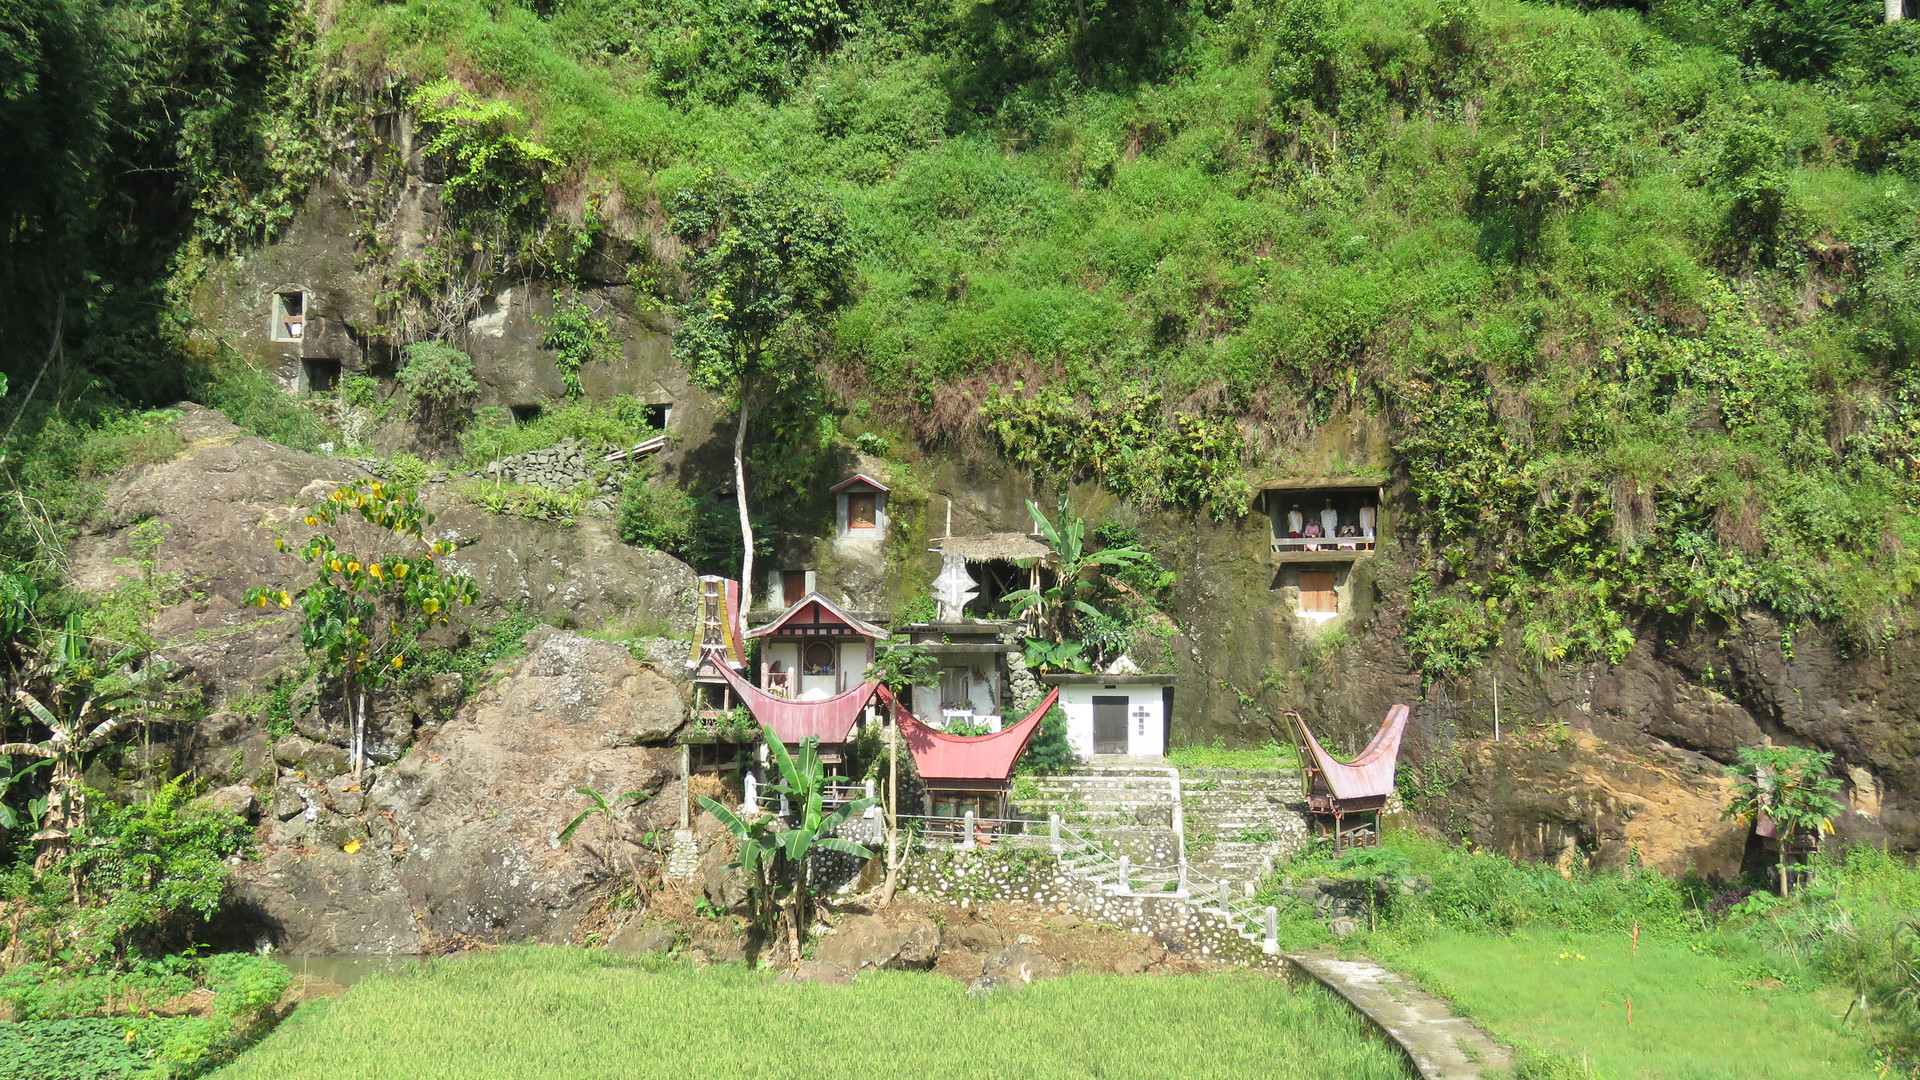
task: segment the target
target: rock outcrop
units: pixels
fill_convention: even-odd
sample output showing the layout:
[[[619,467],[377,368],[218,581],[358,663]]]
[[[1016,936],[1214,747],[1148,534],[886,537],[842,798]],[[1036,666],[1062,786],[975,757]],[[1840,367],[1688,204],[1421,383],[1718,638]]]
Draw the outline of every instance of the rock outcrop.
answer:
[[[941,937],[939,928],[927,918],[886,919],[874,915],[852,917],[819,942],[814,953],[817,959],[856,975],[862,971],[888,968],[925,969],[933,965],[940,951]]]
[[[169,461],[130,469],[112,482],[88,531],[72,545],[71,570],[77,588],[99,595],[139,576],[130,544],[135,527],[155,522],[161,540],[154,568],[161,604],[151,628],[180,680],[199,689],[210,712],[207,720],[179,733],[174,766],[215,780],[271,781],[256,712],[230,708],[300,668],[303,661],[296,620],[287,612],[245,606],[249,587],[296,588],[309,578],[304,563],[273,548],[274,539],[305,540],[300,507],[368,474],[353,461],[299,452],[244,433],[215,411],[184,402],[173,428],[186,447]],[[585,518],[573,527],[489,513],[458,498],[448,483],[426,484],[422,499],[437,516],[432,533],[460,544],[447,565],[476,579],[481,603],[468,615],[482,622],[516,609],[566,626],[650,623],[690,634],[696,575],[676,558],[620,543],[605,522]],[[411,744],[416,726],[441,721],[459,688],[426,686],[378,703],[371,741],[376,756],[394,758]],[[345,725],[335,703],[323,699],[321,709],[296,723],[303,734],[319,743],[345,743]]]
[[[618,832],[602,818],[590,819],[564,847],[556,835],[588,802],[574,790],[587,785],[611,797],[633,791],[677,791],[678,750],[662,744],[683,722],[685,708],[676,684],[614,644],[544,627],[527,636],[528,653],[508,674],[439,728],[428,731],[400,762],[367,772],[359,786],[343,775],[324,781],[303,768],[286,767],[262,831],[265,856],[240,870],[240,905],[280,947],[299,953],[414,953],[447,939],[564,942],[601,888],[652,857],[632,841],[654,816],[678,813],[668,797],[631,813],[633,828]]]

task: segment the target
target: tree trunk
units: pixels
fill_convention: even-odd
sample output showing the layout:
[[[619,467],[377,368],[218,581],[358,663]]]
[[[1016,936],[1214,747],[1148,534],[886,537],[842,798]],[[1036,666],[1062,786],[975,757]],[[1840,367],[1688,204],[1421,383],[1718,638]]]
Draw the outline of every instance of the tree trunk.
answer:
[[[881,907],[889,906],[898,885],[898,807],[898,756],[897,727],[890,725],[885,728],[888,738],[889,767],[887,800],[888,804],[888,819],[886,857],[887,871],[880,903]]]
[[[351,735],[352,774],[356,782],[361,778],[364,744],[366,696],[364,688],[349,680],[348,701]]]
[[[1889,24],[1899,21],[1904,17],[1904,0],[1884,0],[1884,21]]]
[[[754,539],[749,516],[747,490],[744,469],[744,449],[750,410],[750,394],[743,384],[733,446],[736,500],[743,546],[740,588],[743,596],[742,618],[753,609],[755,592],[753,579]]]

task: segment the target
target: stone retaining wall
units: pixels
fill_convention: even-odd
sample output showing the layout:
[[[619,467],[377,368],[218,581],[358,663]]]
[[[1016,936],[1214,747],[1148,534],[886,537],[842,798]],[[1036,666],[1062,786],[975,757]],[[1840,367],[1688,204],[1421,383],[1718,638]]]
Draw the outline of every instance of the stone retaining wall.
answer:
[[[485,471],[487,478],[498,476],[511,483],[533,486],[555,491],[571,491],[584,484],[592,487],[595,493],[589,500],[588,510],[607,513],[615,509],[626,470],[621,466],[602,467],[596,456],[585,453],[577,440],[568,439],[552,446],[510,456],[489,463]]]
[[[1044,848],[1003,848],[982,852],[916,848],[903,871],[903,887],[908,893],[945,901],[969,903],[1016,902],[1056,907],[1096,922],[1151,935],[1169,950],[1227,960],[1253,967],[1286,972],[1282,957],[1264,954],[1258,943],[1247,941],[1218,914],[1200,909],[1181,896],[1110,892],[1070,873]]]

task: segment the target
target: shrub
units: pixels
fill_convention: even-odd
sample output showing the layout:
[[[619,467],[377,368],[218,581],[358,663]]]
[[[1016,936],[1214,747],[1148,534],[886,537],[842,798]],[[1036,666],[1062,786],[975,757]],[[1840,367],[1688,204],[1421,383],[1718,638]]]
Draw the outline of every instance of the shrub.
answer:
[[[465,353],[441,341],[422,341],[405,346],[403,363],[397,374],[398,380],[415,403],[417,417],[430,424],[450,426],[460,410],[479,390],[471,358]]]
[[[701,573],[738,574],[741,547],[736,505],[709,495],[695,495],[635,474],[625,484],[616,521],[620,536],[626,542],[659,550],[681,559]],[[760,555],[769,554],[771,541],[767,529],[757,530],[756,546]]]
[[[580,379],[580,371],[588,362],[618,360],[619,349],[612,339],[609,325],[576,296],[556,297],[553,316],[538,319],[547,329],[540,342],[541,348],[555,351],[555,365],[561,375],[567,396],[571,398],[581,397],[584,391]]]
[[[1027,749],[1018,762],[1016,771],[1022,775],[1053,775],[1063,773],[1075,763],[1076,756],[1067,736],[1067,719],[1063,709],[1056,704],[1043,718]]]

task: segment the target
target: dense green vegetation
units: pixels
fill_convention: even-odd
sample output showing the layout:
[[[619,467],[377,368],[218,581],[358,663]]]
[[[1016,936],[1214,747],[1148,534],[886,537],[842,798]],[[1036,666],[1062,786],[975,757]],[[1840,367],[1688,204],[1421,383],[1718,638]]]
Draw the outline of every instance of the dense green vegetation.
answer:
[[[969,997],[963,983],[941,976],[880,970],[849,986],[781,984],[770,974],[724,965],[698,969],[658,958],[627,959],[601,951],[518,947],[431,964],[414,976],[364,979],[339,1000],[306,1006],[263,1043],[218,1075],[233,1079],[319,1074],[337,1077],[501,1078],[662,1077],[686,1075],[688,1054],[698,1054],[700,1075],[718,1077],[790,1075],[801,1061],[809,1075],[831,1078],[872,1075],[878,1062],[885,1073],[936,1078],[988,1076],[1233,1077],[1400,1079],[1405,1067],[1383,1043],[1363,1036],[1360,1020],[1318,990],[1293,991],[1270,977],[1129,979],[1076,975],[1012,992]]]
[[[1656,0],[1640,10],[1487,0],[1289,0],[937,6],[886,0],[821,4],[347,2],[320,28],[277,0],[205,0],[187,5],[39,0],[12,9],[4,40],[23,74],[9,126],[58,165],[9,188],[8,371],[31,406],[13,441],[36,446],[186,388],[246,404],[212,354],[190,365],[155,363],[193,350],[176,299],[205,257],[272,232],[319,164],[322,133],[357,137],[389,78],[420,116],[455,219],[447,240],[488,236],[495,249],[466,266],[447,249],[394,271],[397,340],[412,340],[436,282],[515,268],[569,278],[597,232],[648,227],[628,211],[726,177],[767,178],[844,218],[858,257],[856,295],[818,353],[831,392],[788,403],[750,464],[773,487],[832,410],[927,441],[980,436],[1046,477],[1093,476],[1136,503],[1231,518],[1248,510],[1241,464],[1349,411],[1386,420],[1419,511],[1402,535],[1424,570],[1407,627],[1416,661],[1432,676],[1462,672],[1502,639],[1543,660],[1623,656],[1641,618],[1727,617],[1746,606],[1835,623],[1860,647],[1910,625],[1914,523],[1914,192],[1908,154],[1920,92],[1920,29],[1879,25],[1872,0]],[[570,384],[603,341],[594,319],[563,305],[549,343]],[[680,269],[636,259],[628,272],[643,294],[682,299]],[[549,211],[561,179],[585,193],[586,213]],[[247,422],[309,434],[261,410]]]
[[[632,205],[678,191],[710,169],[789,175],[843,205],[861,249],[861,296],[838,322],[829,376],[845,407],[929,441],[980,433],[1044,475],[1094,475],[1131,500],[1227,516],[1246,510],[1238,463],[1350,409],[1387,418],[1421,511],[1411,537],[1429,574],[1409,628],[1417,659],[1433,675],[1461,671],[1506,633],[1540,659],[1623,655],[1638,615],[1725,616],[1748,604],[1839,623],[1862,644],[1904,625],[1913,574],[1908,360],[1912,331],[1914,185],[1903,171],[1920,77],[1920,31],[1876,25],[1872,3],[1746,5],[1670,0],[1643,12],[1516,3],[1283,1],[1100,8],[873,5],[774,10],[590,0],[527,8],[458,3],[347,6],[321,53],[429,80],[454,69],[495,81],[550,150]]]
[[[1336,947],[1377,958],[1452,1000],[1502,1038],[1530,1050],[1539,1076],[1585,1076],[1584,1057],[1596,1076],[1867,1076],[1895,1069],[1907,1074],[1920,1040],[1920,943],[1912,917],[1920,898],[1920,871],[1872,847],[1830,848],[1816,858],[1812,878],[1787,902],[1770,894],[1764,873],[1731,885],[1712,885],[1692,875],[1677,880],[1640,866],[1627,873],[1554,869],[1406,835],[1390,835],[1380,848],[1350,852],[1337,860],[1313,851],[1278,869],[1265,894],[1281,911],[1284,948],[1334,946],[1326,925],[1289,891],[1290,884],[1324,876],[1360,884],[1359,930]],[[1636,1028],[1625,1027],[1625,1001],[1636,1000]]]

